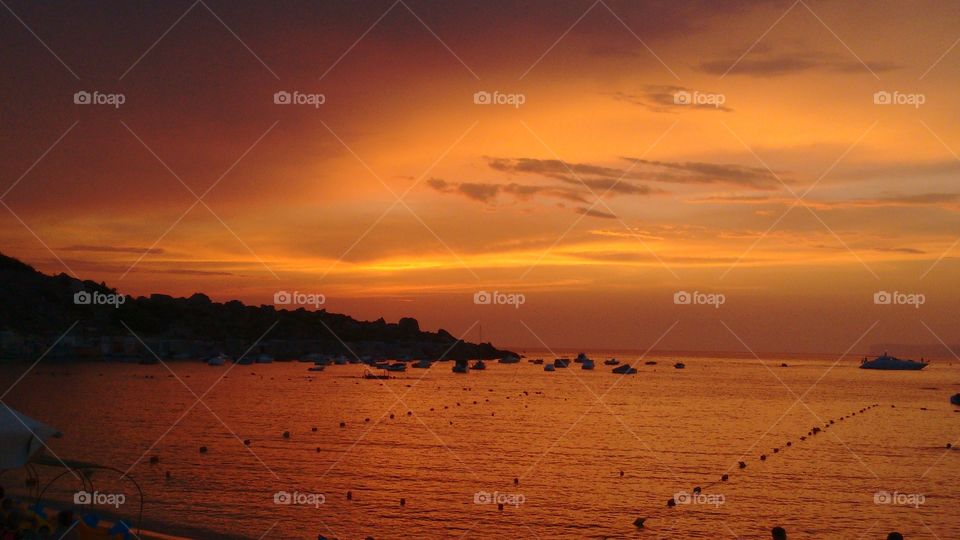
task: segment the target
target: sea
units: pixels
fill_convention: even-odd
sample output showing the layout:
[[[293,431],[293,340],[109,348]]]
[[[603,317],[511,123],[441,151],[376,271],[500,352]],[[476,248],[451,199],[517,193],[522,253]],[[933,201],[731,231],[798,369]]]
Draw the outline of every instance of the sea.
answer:
[[[355,539],[432,538],[770,538],[771,527],[782,526],[791,538],[883,539],[893,530],[907,538],[960,539],[960,411],[948,399],[960,390],[960,361],[936,360],[923,372],[858,370],[860,358],[801,355],[644,354],[640,352],[585,351],[597,364],[591,371],[576,363],[549,373],[531,360],[555,358],[545,351],[527,351],[520,363],[487,362],[486,369],[456,374],[451,361],[391,374],[390,380],[364,379],[365,365],[332,365],[317,373],[301,362],[214,366],[196,360],[149,365],[97,362],[4,363],[0,368],[3,403],[59,430],[63,436],[46,441],[52,465],[36,466],[40,484],[27,486],[25,469],[6,471],[0,481],[7,492],[26,497],[40,489],[47,504],[78,509],[183,538]],[[63,470],[61,463],[95,463],[111,469],[91,469],[87,486]],[[637,366],[637,374],[617,375],[604,361],[610,358]],[[80,490],[98,495],[77,500]],[[573,359],[578,351],[557,351]]]

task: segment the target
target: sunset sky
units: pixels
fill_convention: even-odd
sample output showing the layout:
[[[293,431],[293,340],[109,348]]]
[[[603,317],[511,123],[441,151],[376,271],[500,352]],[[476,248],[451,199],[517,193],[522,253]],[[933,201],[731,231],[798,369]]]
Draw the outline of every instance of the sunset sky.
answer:
[[[957,284],[960,228],[960,99],[960,4],[949,2],[619,2],[334,2],[246,3],[206,1],[128,3],[108,10],[97,3],[8,1],[0,12],[3,129],[0,133],[0,250],[46,271],[102,281],[129,294],[205,292],[216,299],[272,304],[276,290],[323,293],[327,309],[364,319],[416,317],[423,328],[447,330],[506,346],[843,353],[883,342],[960,343]],[[721,307],[674,304],[676,291],[720,293],[727,299]],[[474,304],[477,290],[524,294],[521,307]],[[925,294],[924,305],[874,305],[878,290]],[[325,95],[321,106],[273,103],[277,91]],[[124,95],[121,106],[73,103],[77,91]],[[474,103],[477,91],[522,96],[522,105]],[[909,103],[875,104],[875,92],[885,92]],[[679,91],[711,102],[675,103]]]

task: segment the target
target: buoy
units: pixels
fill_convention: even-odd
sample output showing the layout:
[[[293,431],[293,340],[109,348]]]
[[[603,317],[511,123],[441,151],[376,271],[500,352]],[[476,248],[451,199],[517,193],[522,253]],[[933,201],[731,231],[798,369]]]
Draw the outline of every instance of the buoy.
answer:
[[[317,432],[318,430],[318,428],[316,427],[312,427],[311,431],[313,432]]]
[[[151,456],[149,462],[152,464],[156,464],[160,462],[160,458],[157,456]]]
[[[251,440],[249,439],[245,439],[243,442],[245,446],[250,446],[251,442]]]
[[[390,419],[394,419],[395,417],[395,416],[392,412],[389,417]]]
[[[400,504],[401,506],[405,506],[406,503],[405,498],[401,498],[400,500]]]
[[[740,469],[744,469],[747,466],[745,462],[741,461],[739,461],[738,464]]]
[[[761,462],[762,461],[765,461],[767,458],[768,457],[764,454],[763,453],[760,457]]]
[[[498,503],[498,509],[499,511],[503,511],[504,506],[503,503]]]
[[[365,418],[365,422],[370,422],[370,418]]]
[[[675,499],[674,498],[670,498],[667,502],[667,507],[675,507],[676,503]]]
[[[779,448],[774,448],[773,451],[774,453],[778,453],[779,452]]]
[[[283,437],[284,439],[288,439],[290,438],[290,434],[289,431],[284,431],[283,433]]]
[[[172,476],[170,471],[166,471],[165,474],[166,479],[170,479],[171,477]]]
[[[789,442],[789,440],[786,444],[787,448],[788,447],[792,446],[792,442]]]
[[[346,423],[342,421],[341,420],[340,424],[339,424],[341,428],[344,428],[346,425]]]
[[[727,474],[723,474],[721,478],[721,481],[728,481],[729,477],[729,475]]]
[[[697,494],[701,493],[702,490],[700,486],[697,486],[693,488],[693,493]]]
[[[623,477],[624,476],[624,472],[625,471],[621,470],[619,472],[620,477]]]
[[[516,478],[516,476],[513,480],[514,485],[518,485],[519,483],[519,478]]]
[[[318,453],[321,452],[321,448],[320,447],[316,447],[315,451]]]
[[[206,446],[202,446],[199,448],[199,452],[203,454],[203,453],[207,453],[207,448]]]
[[[352,495],[352,491],[348,491],[346,496],[347,500],[352,500],[353,496]]]
[[[952,443],[947,443],[946,446],[947,449],[951,449],[952,447]]]
[[[644,523],[646,518],[636,518],[634,522],[632,523],[638,528],[642,528],[644,527]]]

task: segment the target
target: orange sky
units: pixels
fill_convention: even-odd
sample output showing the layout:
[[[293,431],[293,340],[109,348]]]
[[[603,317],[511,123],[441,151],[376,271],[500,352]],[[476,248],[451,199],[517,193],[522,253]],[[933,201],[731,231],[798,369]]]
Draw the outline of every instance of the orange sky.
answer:
[[[328,309],[364,318],[416,316],[424,327],[478,338],[478,325],[496,344],[528,346],[843,352],[881,342],[959,342],[956,326],[960,137],[957,125],[960,5],[937,2],[701,2],[654,7],[622,2],[459,3],[453,6],[412,1],[279,9],[219,3],[130,7],[111,12],[13,2],[1,15],[4,65],[0,250],[42,269],[106,282],[129,294],[206,292],[215,298],[270,304],[277,290],[323,293]],[[523,306],[476,305],[473,293],[482,290],[525,294]],[[674,304],[675,291],[723,293],[722,307]],[[924,293],[924,305],[874,305],[875,291]],[[121,107],[73,104],[74,91],[124,94]],[[274,104],[278,90],[325,95],[320,107]],[[474,104],[476,91],[524,95],[521,106]],[[722,106],[676,104],[677,91],[722,99]],[[877,91],[885,91],[922,105],[873,103]]]

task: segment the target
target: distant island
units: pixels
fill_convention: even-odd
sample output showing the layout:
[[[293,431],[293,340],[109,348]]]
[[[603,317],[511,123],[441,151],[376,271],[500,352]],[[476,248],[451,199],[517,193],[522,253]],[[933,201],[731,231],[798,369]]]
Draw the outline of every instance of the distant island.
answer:
[[[162,294],[136,297],[122,295],[102,282],[80,280],[64,274],[47,275],[16,259],[0,253],[0,277],[4,290],[0,308],[0,359],[35,359],[53,346],[47,357],[64,360],[153,360],[153,352],[164,360],[197,359],[221,353],[233,356],[267,354],[279,360],[292,360],[308,354],[352,355],[387,358],[466,359],[492,359],[514,354],[486,343],[476,344],[459,340],[443,329],[434,332],[422,331],[415,318],[402,318],[396,323],[388,323],[382,318],[375,321],[358,321],[346,315],[317,311],[277,309],[272,305],[251,306],[235,300],[218,304],[201,292],[184,299]],[[114,304],[82,303],[92,297],[116,299]],[[73,330],[57,341],[75,323]]]

